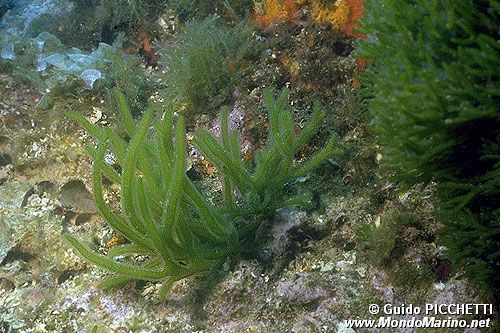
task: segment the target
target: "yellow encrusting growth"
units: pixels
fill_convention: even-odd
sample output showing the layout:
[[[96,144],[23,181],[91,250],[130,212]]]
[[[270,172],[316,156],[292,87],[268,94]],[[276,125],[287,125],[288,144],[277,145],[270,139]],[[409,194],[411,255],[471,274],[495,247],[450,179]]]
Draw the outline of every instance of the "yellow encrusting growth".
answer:
[[[277,0],[269,0],[265,2],[265,11],[267,16],[273,18],[277,20],[286,20],[288,16],[288,14],[284,4],[281,3]]]
[[[344,0],[338,0],[333,5],[326,7],[315,1],[312,4],[312,15],[317,22],[323,24],[332,24],[338,27],[345,25],[348,21],[350,10],[346,1]]]
[[[263,6],[263,10],[255,12],[253,15],[253,20],[257,22],[261,28],[267,27],[269,25],[274,22],[285,21],[289,21],[293,23],[297,23],[296,22],[294,15],[298,8],[294,0],[265,0]]]
[[[319,0],[312,0],[311,5],[312,9],[311,14],[315,21],[321,24],[331,24],[339,30],[348,36],[358,38],[364,37],[364,35],[352,31],[358,27],[357,21],[363,16],[363,0],[338,0],[328,5],[323,4],[323,2]]]

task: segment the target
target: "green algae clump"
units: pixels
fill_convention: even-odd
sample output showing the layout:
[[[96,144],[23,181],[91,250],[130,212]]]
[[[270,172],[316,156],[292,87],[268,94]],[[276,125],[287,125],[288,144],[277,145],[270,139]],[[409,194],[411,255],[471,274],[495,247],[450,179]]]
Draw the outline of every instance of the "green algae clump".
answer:
[[[333,138],[324,148],[302,165],[293,166],[294,155],[315,133],[324,115],[323,111],[317,113],[309,124],[295,138],[291,112],[285,109],[285,102],[289,92],[284,91],[278,99],[274,99],[269,91],[265,93],[270,122],[270,137],[267,149],[259,152],[256,167],[252,175],[245,167],[240,158],[236,134],[227,130],[227,119],[223,122],[222,145],[207,133],[202,132],[196,141],[202,152],[210,158],[218,168],[224,179],[226,200],[223,207],[217,208],[206,200],[186,174],[186,146],[184,117],[178,114],[176,120],[172,107],[168,108],[162,118],[154,118],[154,108],[150,108],[137,123],[132,117],[123,94],[115,89],[115,95],[123,122],[130,140],[126,141],[110,130],[97,127],[80,114],[72,113],[68,116],[83,126],[99,143],[97,148],[88,147],[87,151],[93,159],[93,189],[96,206],[109,225],[126,238],[129,242],[111,248],[105,256],[98,254],[68,233],[66,237],[73,247],[86,259],[110,271],[115,274],[100,283],[100,287],[110,287],[122,285],[134,280],[159,281],[163,284],[159,294],[164,299],[174,282],[201,272],[212,270],[222,264],[229,254],[240,252],[247,237],[260,223],[262,215],[282,206],[304,202],[304,198],[281,201],[276,196],[281,194],[287,182],[311,171],[333,154]],[[116,213],[108,207],[103,196],[103,177],[121,187],[121,213]],[[121,173],[104,161],[109,148],[120,166]],[[141,264],[133,262],[133,255],[141,255]],[[236,199],[233,189],[237,189],[242,198]]]

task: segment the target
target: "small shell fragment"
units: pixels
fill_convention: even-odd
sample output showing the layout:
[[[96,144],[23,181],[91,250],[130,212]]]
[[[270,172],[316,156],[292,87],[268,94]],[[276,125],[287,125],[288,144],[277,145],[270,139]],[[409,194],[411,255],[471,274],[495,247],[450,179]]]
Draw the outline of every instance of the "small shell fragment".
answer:
[[[80,74],[80,78],[84,81],[87,89],[92,89],[93,87],[94,82],[99,79],[103,77],[100,71],[93,69],[86,69]]]

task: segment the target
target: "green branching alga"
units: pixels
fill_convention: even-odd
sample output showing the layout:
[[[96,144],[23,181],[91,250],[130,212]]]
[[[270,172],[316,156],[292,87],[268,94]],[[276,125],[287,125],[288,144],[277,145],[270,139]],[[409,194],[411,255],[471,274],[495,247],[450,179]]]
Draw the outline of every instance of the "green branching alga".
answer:
[[[447,249],[446,254],[453,262],[457,272],[463,269],[466,276],[479,285],[486,295],[500,295],[500,122],[498,107],[500,92],[498,69],[500,65],[498,35],[498,19],[500,12],[500,0],[482,1],[424,0],[385,1],[365,1],[365,15],[362,22],[364,32],[371,37],[359,42],[357,56],[374,62],[360,76],[367,98],[366,105],[371,127],[377,135],[381,148],[381,165],[402,188],[410,188],[417,184],[435,182],[437,195],[440,200],[436,215],[443,226],[440,232],[440,240]]]
[[[154,117],[161,110],[153,107],[147,110],[140,121],[136,122],[132,117],[123,94],[115,89],[115,95],[124,126],[130,139],[126,141],[108,128],[96,127],[80,114],[72,113],[69,117],[80,124],[99,142],[97,148],[88,147],[87,151],[93,160],[93,189],[95,203],[103,217],[111,227],[126,238],[130,242],[110,248],[106,256],[98,254],[71,235],[65,236],[78,252],[89,261],[114,273],[99,284],[102,288],[122,285],[134,280],[158,281],[162,283],[160,297],[165,298],[173,283],[184,278],[218,267],[229,254],[237,253],[243,249],[243,240],[257,228],[262,216],[280,207],[305,202],[304,196],[283,200],[283,190],[288,182],[313,170],[333,154],[333,138],[315,155],[301,165],[294,166],[294,156],[305,143],[315,134],[324,116],[324,112],[318,109],[310,122],[299,134],[295,135],[291,111],[285,106],[289,92],[285,91],[275,100],[269,90],[264,94],[269,116],[269,136],[267,148],[257,152],[255,167],[250,169],[241,159],[237,133],[228,130],[227,109],[222,112],[220,142],[205,131],[199,132],[194,143],[217,168],[223,179],[224,189],[224,206],[218,208],[206,200],[186,174],[186,151],[185,124],[183,115],[174,115],[173,107],[168,108],[162,117]],[[108,207],[103,196],[103,177],[121,186],[121,213],[116,213]],[[105,162],[105,156],[109,150],[113,153],[120,167],[121,172]],[[138,263],[130,262],[135,254],[148,258]]]
[[[191,20],[185,24],[184,29],[175,35],[174,42],[169,45],[159,45],[160,63],[165,66],[165,73],[161,78],[165,88],[162,93],[163,97],[173,103],[176,108],[185,108],[186,111],[201,112],[207,113],[210,109],[216,111],[223,100],[229,98],[236,83],[243,74],[246,64],[250,63],[261,48],[260,44],[255,40],[251,26],[244,22],[231,27],[223,25],[220,19],[216,15],[200,20]]]

